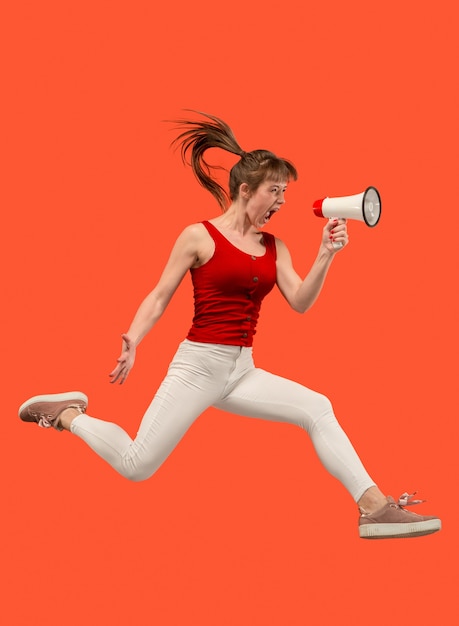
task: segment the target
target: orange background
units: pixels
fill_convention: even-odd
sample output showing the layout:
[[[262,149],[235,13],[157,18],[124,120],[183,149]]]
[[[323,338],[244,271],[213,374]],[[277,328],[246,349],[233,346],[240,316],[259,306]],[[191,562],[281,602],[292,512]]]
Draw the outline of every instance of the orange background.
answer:
[[[16,0],[1,8],[2,88],[2,355],[3,419],[0,620],[9,626],[40,624],[279,626],[406,623],[450,625],[457,619],[457,377],[457,123],[457,20],[454,0],[369,3],[363,0],[308,2],[189,2]],[[185,107],[210,112],[229,122],[244,150],[267,148],[294,161],[301,178],[289,188],[286,205],[268,228],[288,244],[300,273],[306,273],[315,256],[323,223],[310,210],[317,197],[356,194],[371,184],[381,191],[384,215],[376,229],[350,223],[351,244],[336,259],[321,298],[308,314],[298,317],[275,292],[266,301],[255,345],[256,363],[330,395],[339,418],[372,475],[387,494],[417,489],[429,502],[417,511],[441,515],[443,532],[411,541],[366,542],[358,539],[356,506],[345,491],[320,465],[306,436],[296,428],[206,411],[152,480],[133,485],[116,474],[76,437],[27,426],[17,419],[17,407],[32,394],[83,389],[90,397],[89,414],[120,422],[132,435],[190,321],[193,307],[188,276],[161,321],[140,348],[136,367],[125,387],[109,386],[108,377],[120,350],[120,339],[142,298],[154,286],[174,240],[185,225],[217,214],[216,205],[168,145],[175,135],[163,120],[179,117]]]

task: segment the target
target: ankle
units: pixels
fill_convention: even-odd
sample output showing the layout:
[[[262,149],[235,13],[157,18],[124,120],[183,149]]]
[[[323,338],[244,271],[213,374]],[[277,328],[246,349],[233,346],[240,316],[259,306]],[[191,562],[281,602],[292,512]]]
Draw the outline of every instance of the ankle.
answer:
[[[378,487],[374,486],[369,488],[363,495],[357,503],[361,512],[367,514],[372,514],[379,510],[387,504],[387,500],[384,494],[380,491]]]
[[[70,407],[63,410],[58,417],[59,421],[59,425],[65,430],[70,431],[70,427],[72,422],[74,418],[81,414],[80,410],[74,407]]]

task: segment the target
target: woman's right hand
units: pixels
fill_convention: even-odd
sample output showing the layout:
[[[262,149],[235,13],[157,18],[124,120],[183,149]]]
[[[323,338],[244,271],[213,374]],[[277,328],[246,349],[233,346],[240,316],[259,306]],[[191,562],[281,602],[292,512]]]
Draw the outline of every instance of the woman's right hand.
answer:
[[[109,375],[111,383],[115,383],[119,380],[119,384],[123,384],[125,381],[135,362],[136,347],[134,343],[126,333],[122,335],[123,342],[121,355],[117,360],[117,365],[113,371]]]

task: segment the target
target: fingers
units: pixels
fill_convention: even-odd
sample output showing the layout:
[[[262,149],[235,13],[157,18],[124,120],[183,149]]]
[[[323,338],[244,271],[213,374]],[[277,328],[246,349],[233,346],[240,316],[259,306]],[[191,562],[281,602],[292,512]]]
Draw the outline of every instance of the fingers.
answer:
[[[117,366],[110,374],[109,372],[110,383],[115,383],[119,378],[121,374],[121,371],[120,371]]]
[[[129,374],[130,368],[128,368],[124,360],[125,359],[118,359],[118,364],[113,371],[109,374],[110,382],[111,384],[115,383],[119,381],[119,384],[123,384]]]
[[[113,372],[108,375],[111,379],[109,382],[112,384],[119,382],[119,384],[123,384],[125,381],[129,373],[129,369],[128,371],[126,367],[117,371],[117,367]]]
[[[335,219],[330,221],[328,225],[329,235],[330,243],[341,244],[342,247],[348,243],[348,239],[346,221],[345,219]]]
[[[129,336],[125,333],[121,334],[124,344],[121,355],[117,360],[117,365],[109,375],[111,385],[117,382],[123,385],[133,365],[135,352],[135,345]]]
[[[325,227],[325,230],[328,231],[329,234],[333,228],[338,224],[338,221],[335,219],[331,219],[326,223]]]

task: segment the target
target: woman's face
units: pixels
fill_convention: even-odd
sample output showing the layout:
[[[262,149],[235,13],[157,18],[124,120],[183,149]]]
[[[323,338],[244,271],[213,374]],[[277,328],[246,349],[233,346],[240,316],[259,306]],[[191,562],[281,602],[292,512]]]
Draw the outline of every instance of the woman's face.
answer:
[[[261,229],[269,222],[271,218],[280,208],[286,202],[284,197],[287,187],[287,182],[276,182],[268,180],[262,183],[254,192],[248,192],[248,199],[246,211],[250,221],[255,228]]]

